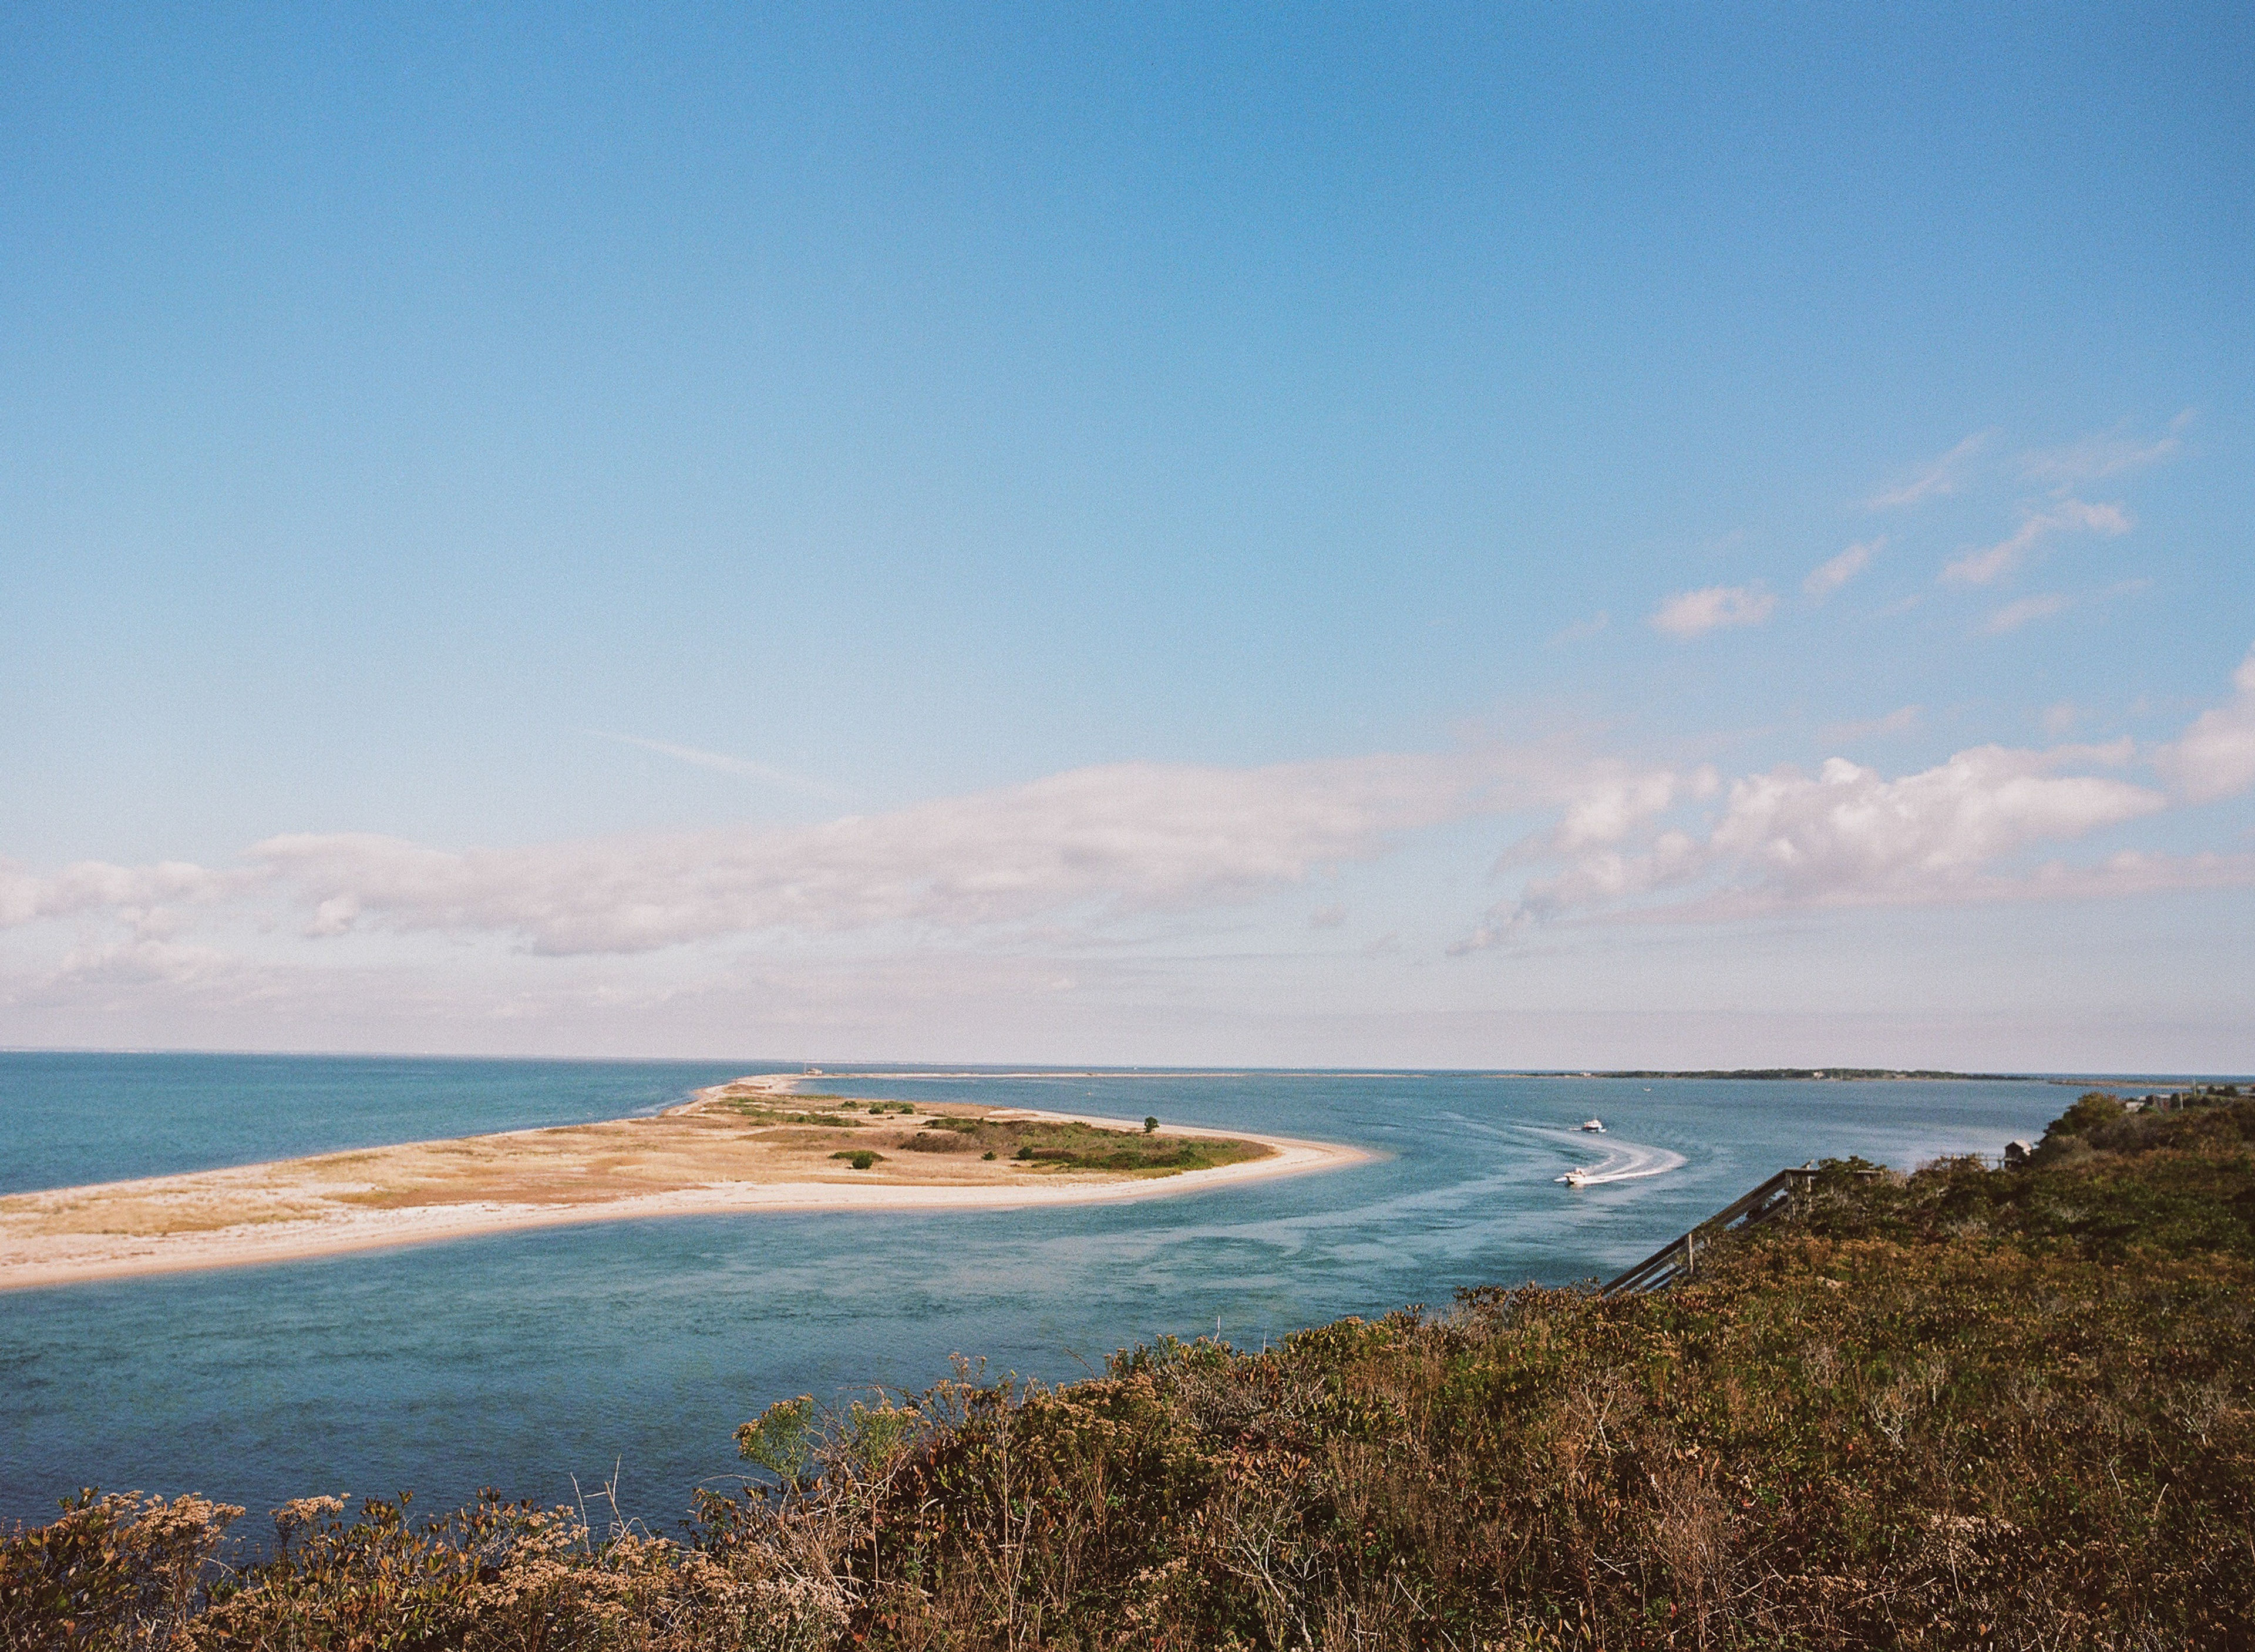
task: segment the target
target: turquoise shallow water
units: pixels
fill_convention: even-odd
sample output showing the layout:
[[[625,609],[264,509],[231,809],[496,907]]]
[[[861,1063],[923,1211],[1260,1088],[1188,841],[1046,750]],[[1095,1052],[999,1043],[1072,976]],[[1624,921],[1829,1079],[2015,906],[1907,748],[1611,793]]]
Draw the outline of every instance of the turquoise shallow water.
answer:
[[[421,1508],[447,1508],[486,1484],[552,1503],[619,1473],[622,1508],[664,1530],[685,1511],[694,1483],[733,1473],[732,1427],[777,1397],[929,1384],[959,1351],[1022,1374],[1064,1380],[1140,1339],[1220,1332],[1241,1346],[1342,1315],[1446,1302],[1464,1284],[1568,1281],[1617,1271],[1784,1164],[1851,1153],[1904,1167],[1948,1151],[1994,1151],[2057,1114],[2075,1092],[2043,1083],[1822,1083],[1523,1079],[1444,1073],[963,1073],[877,1078],[843,1069],[825,1087],[1078,1110],[1355,1142],[1387,1156],[1351,1170],[1111,1207],[973,1214],[703,1217],[592,1226],[214,1273],[0,1295],[0,1519],[44,1519],[74,1487],[203,1492],[262,1513],[290,1495],[417,1492]],[[0,1054],[0,1188],[9,1191],[233,1163],[350,1146],[650,1112],[759,1064],[587,1063],[274,1057]],[[1598,1164],[1628,1178],[1571,1192],[1553,1179],[1570,1164]],[[1609,1126],[1600,1142],[1571,1128],[1594,1114]]]

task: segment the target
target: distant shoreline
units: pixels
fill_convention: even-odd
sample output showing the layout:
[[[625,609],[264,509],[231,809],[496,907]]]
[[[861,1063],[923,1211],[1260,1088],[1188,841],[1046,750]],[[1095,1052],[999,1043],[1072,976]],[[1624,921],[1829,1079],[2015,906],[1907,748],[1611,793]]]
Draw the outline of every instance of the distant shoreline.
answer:
[[[0,1291],[262,1264],[543,1228],[697,1214],[1011,1210],[1142,1200],[1347,1167],[1380,1156],[1356,1147],[1247,1132],[1170,1126],[1146,1135],[1142,1122],[1020,1108],[915,1107],[913,1116],[952,1116],[1000,1127],[1080,1123],[1148,1142],[1257,1143],[1260,1157],[1163,1173],[1106,1171],[924,1152],[877,1154],[883,1165],[860,1171],[831,1163],[833,1141],[894,1142],[875,1120],[854,1129],[745,1125],[730,1106],[789,1098],[805,1079],[774,1076],[713,1086],[658,1115],[433,1141],[121,1182],[42,1190],[0,1198]],[[423,1177],[424,1192],[391,1195],[379,1185],[385,1170],[403,1163]],[[670,1154],[642,1189],[620,1173],[620,1164]],[[502,1185],[515,1173],[530,1197],[474,1198],[481,1185]],[[483,1184],[470,1181],[457,1162],[472,1160]],[[708,1167],[734,1171],[689,1181]]]
[[[2071,1083],[2086,1081],[2074,1077],[2010,1073],[1977,1073],[1935,1070],[1835,1068],[1766,1068],[1759,1069],[1708,1070],[1519,1071],[1502,1072],[1499,1076],[1520,1078],[1692,1080],[1697,1079],[1731,1079],[1753,1081],[1951,1081]]]
[[[1980,1073],[1932,1070],[1831,1068],[1767,1068],[1727,1070],[1498,1071],[1498,1077],[1553,1079],[1860,1082],[1926,1081],[2048,1084],[2056,1086],[2083,1086],[2103,1089],[2146,1086],[2181,1089],[2202,1080],[2197,1079],[2129,1074],[2071,1074]]]

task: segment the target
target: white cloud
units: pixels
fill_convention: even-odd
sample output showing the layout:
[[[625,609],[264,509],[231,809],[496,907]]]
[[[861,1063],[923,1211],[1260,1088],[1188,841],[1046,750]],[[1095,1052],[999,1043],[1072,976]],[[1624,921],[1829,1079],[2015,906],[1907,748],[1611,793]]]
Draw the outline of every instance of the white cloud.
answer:
[[[1343,925],[1347,917],[1347,909],[1342,905],[1333,904],[1316,909],[1310,913],[1309,921],[1311,927],[1321,929],[1335,929]]]
[[[2189,803],[2209,802],[2255,788],[2255,650],[2251,650],[2232,675],[2235,696],[2228,704],[2204,712],[2178,740],[2155,752],[2153,763],[2174,792]]]
[[[1796,907],[1936,901],[1985,891],[1999,862],[2040,843],[2071,840],[2160,811],[2168,801],[2156,791],[2109,777],[2055,772],[2064,766],[2126,762],[2132,750],[2125,742],[2110,748],[2068,747],[2041,752],[1987,746],[1960,752],[1935,768],[1892,780],[1844,758],[1830,758],[1813,777],[1788,765],[1732,783],[1723,812],[1704,833],[1674,828],[1660,831],[1640,852],[1626,853],[1610,845],[1571,857],[1562,872],[1528,882],[1517,899],[1497,908],[1469,945],[1493,945],[1529,922],[1595,910],[1675,889],[1689,892],[1675,916],[1721,917]]]
[[[2014,533],[1999,544],[1969,554],[1945,566],[1939,579],[1946,584],[1985,586],[1992,583],[2018,567],[2045,538],[2062,531],[2087,531],[2115,536],[2128,532],[2132,524],[2118,505],[2090,504],[2069,497],[2046,510],[2027,512]]]
[[[2199,715],[2179,738],[2149,755],[2169,794],[2110,775],[2066,771],[2123,767],[2139,756],[2130,740],[2027,750],[1988,745],[1961,751],[1939,766],[1891,780],[1840,756],[1827,761],[1814,778],[1788,765],[1734,781],[1718,818],[1668,825],[1668,810],[1699,792],[1673,785],[1670,777],[1591,773],[1550,832],[1528,838],[1498,868],[1532,858],[1565,862],[1493,909],[1457,952],[1497,945],[1534,922],[1599,915],[1709,920],[1804,907],[2088,897],[2255,885],[2255,854],[2165,855],[2124,849],[2091,866],[2055,861],[2015,869],[2028,851],[2147,817],[2177,804],[2207,802],[2255,789],[2255,648],[2232,674],[2233,699]],[[1918,709],[1908,706],[1867,728],[1911,725]],[[2048,726],[2064,730],[2076,713],[2063,703],[2045,714]]]
[[[1712,768],[1575,760],[1556,748],[1482,746],[1436,754],[1378,754],[1246,770],[1130,763],[1072,770],[1028,784],[804,827],[751,826],[459,851],[366,834],[292,835],[256,845],[241,870],[82,862],[47,877],[0,865],[0,926],[74,922],[77,939],[47,981],[84,1005],[134,983],[265,999],[306,969],[278,914],[314,938],[373,930],[499,940],[609,969],[620,955],[753,934],[823,938],[877,933],[850,949],[874,957],[919,947],[973,956],[998,938],[1026,956],[1150,937],[1149,917],[1212,911],[1319,882],[1334,865],[1382,857],[1408,834],[1488,814],[1542,807],[1553,819],[1504,855],[1498,870],[1548,862],[1465,946],[1493,944],[1529,923],[1550,918],[1721,918],[1837,905],[2080,897],[2255,882],[2255,855],[2118,854],[2091,864],[2037,864],[2041,853],[2167,809],[2255,789],[2255,650],[2233,673],[2233,695],[2147,755],[2167,792],[2120,771],[2140,758],[2130,741],[2028,750],[1983,744],[1898,778],[1836,756],[1812,776],[1786,765],[1725,781]],[[255,966],[174,938],[172,917],[213,908],[263,960]],[[1906,706],[1865,727],[1896,733],[1915,726],[1919,708]],[[1308,914],[1316,928],[1335,926],[1345,913],[1328,905]],[[452,952],[502,967],[505,947]],[[348,969],[370,953],[355,950],[315,974]],[[790,954],[812,960],[839,950],[819,945]]]
[[[369,834],[288,835],[256,846],[254,856],[314,912],[312,932],[329,935],[355,925],[515,935],[541,953],[629,953],[762,930],[825,934],[898,924],[959,931],[1078,912],[1099,918],[1230,903],[1305,880],[1327,865],[1381,855],[1394,834],[1537,795],[1525,760],[1491,752],[1352,758],[1244,770],[1126,763],[1071,771],[1024,785],[800,828],[749,828],[453,852]]]
[[[2064,755],[1986,746],[1956,754],[1941,766],[1892,781],[1843,758],[1829,759],[1812,780],[1784,769],[1737,782],[1711,847],[1755,870],[1760,882],[1781,895],[1808,901],[1846,893],[1914,892],[1921,894],[2038,841],[2069,839],[2160,810],[2166,800],[2150,790],[2104,776],[2053,774]]]
[[[1767,620],[1777,606],[1777,597],[1755,587],[1712,587],[1671,595],[1649,619],[1654,629],[1680,639],[1689,639],[1718,629],[1757,625]]]
[[[1988,430],[1967,437],[1949,452],[1904,482],[1877,494],[1865,503],[1867,510],[1899,509],[1916,505],[1928,499],[1956,493],[1971,462],[1986,447],[1995,432]]]
[[[1853,579],[1887,543],[1883,536],[1869,541],[1853,544],[1809,573],[1802,584],[1805,594],[1823,601]]]
[[[1670,810],[1701,794],[1663,772],[1640,776],[1591,771],[1563,805],[1556,827],[1528,838],[1497,869],[1535,858],[1563,861],[1559,871],[1528,880],[1515,898],[1498,904],[1456,952],[1498,945],[1531,924],[1570,917],[1716,919],[1830,906],[2110,897],[2167,890],[2255,886],[2255,854],[2169,854],[2124,849],[2094,864],[2027,863],[2029,853],[2185,805],[2211,801],[2255,790],[2255,648],[2232,674],[2233,698],[2196,717],[2177,740],[2151,750],[2146,758],[2169,791],[2090,770],[2119,769],[2139,759],[2131,740],[2028,750],[1987,745],[1960,751],[1939,766],[1893,779],[1839,756],[1828,760],[1813,778],[1788,764],[1732,782],[1721,812],[1703,821],[1668,819]],[[2078,714],[2063,701],[2045,713],[2046,726],[2064,732]],[[1918,708],[1907,706],[1868,728],[1912,724]]]
[[[1498,864],[1499,868],[1520,862],[1575,854],[1621,842],[1680,802],[1712,797],[1720,789],[1719,777],[1706,764],[1685,773],[1668,769],[1637,770],[1606,763],[1593,765],[1569,786],[1560,819],[1551,830],[1531,836],[1507,850]]]
[[[215,872],[186,862],[169,861],[133,868],[99,861],[80,861],[47,878],[35,876],[12,862],[0,861],[0,930],[96,910],[114,911],[130,921],[162,923],[166,904],[209,904],[242,887],[243,875]]]
[[[95,944],[76,947],[66,953],[53,974],[42,985],[109,988],[157,984],[177,987],[200,987],[236,981],[243,972],[238,960],[216,949],[145,938],[128,941]]]
[[[951,933],[1051,918],[1094,919],[1230,904],[1307,879],[1333,863],[1380,856],[1399,833],[1556,796],[1556,755],[1490,747],[1439,754],[1378,755],[1241,770],[1129,763],[1069,771],[1022,785],[801,827],[753,826],[458,851],[365,833],[294,834],[255,845],[243,868],[221,872],[178,861],[134,868],[87,861],[46,877],[0,862],[0,929],[67,917],[121,919],[146,939],[165,927],[165,903],[237,902],[236,917],[270,913],[277,898],[299,911],[300,933],[317,938],[367,928],[513,936],[540,953],[629,953],[765,930],[824,935],[898,924]]]

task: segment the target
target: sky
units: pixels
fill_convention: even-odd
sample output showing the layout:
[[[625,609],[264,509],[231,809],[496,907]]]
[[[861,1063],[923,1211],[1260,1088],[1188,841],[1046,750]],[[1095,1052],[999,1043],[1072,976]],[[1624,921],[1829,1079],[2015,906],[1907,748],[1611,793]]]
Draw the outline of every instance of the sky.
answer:
[[[1173,1065],[1514,1066],[1851,1065],[2244,1073],[2255,1064],[2255,18],[2236,7],[396,7],[24,5],[0,25],[0,1045]]]

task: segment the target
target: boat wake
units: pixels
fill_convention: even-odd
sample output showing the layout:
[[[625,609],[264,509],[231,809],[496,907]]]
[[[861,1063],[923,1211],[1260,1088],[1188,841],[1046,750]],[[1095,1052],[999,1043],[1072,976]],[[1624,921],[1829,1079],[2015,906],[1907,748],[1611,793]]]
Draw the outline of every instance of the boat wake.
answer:
[[[1683,1155],[1670,1149],[1586,1131],[1584,1127],[1563,1128],[1516,1124],[1496,1127],[1451,1111],[1438,1114],[1461,1128],[1494,1139],[1522,1141],[1535,1135],[1568,1150],[1581,1161],[1554,1179],[1577,1188],[1611,1185],[1664,1175],[1681,1168],[1689,1162]]]
[[[1542,1129],[1536,1133],[1583,1150],[1596,1145],[1601,1149],[1597,1161],[1578,1165],[1559,1179],[1576,1188],[1604,1185],[1665,1175],[1686,1164],[1685,1156],[1661,1147],[1631,1142],[1607,1135],[1598,1142],[1577,1131]]]

